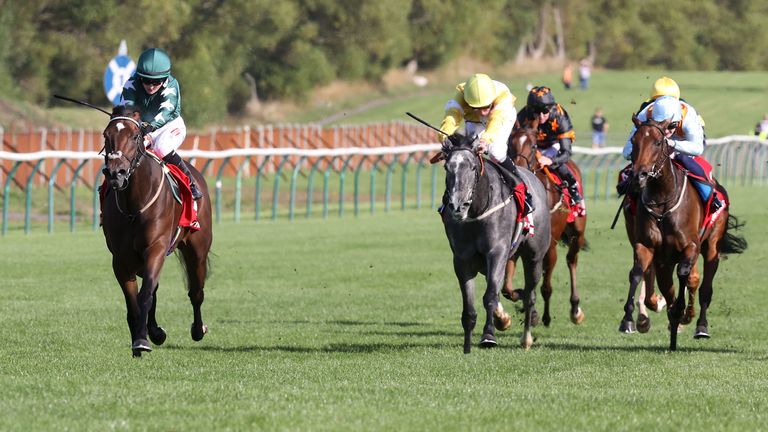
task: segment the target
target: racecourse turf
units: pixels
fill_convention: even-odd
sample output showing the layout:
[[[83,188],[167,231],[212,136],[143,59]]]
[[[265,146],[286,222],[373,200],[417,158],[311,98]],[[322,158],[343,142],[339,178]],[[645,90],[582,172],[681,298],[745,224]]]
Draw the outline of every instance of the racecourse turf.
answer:
[[[536,343],[528,353],[519,348],[520,325],[499,334],[499,348],[462,354],[461,301],[451,264],[451,254],[438,217],[432,210],[389,211],[372,215],[216,224],[213,261],[202,314],[211,331],[200,343],[189,337],[192,314],[176,258],[168,258],[158,294],[158,321],[168,332],[168,342],[139,359],[132,358],[122,296],[111,272],[109,255],[100,232],[12,233],[0,239],[2,341],[0,345],[0,430],[299,430],[303,431],[630,430],[763,430],[768,423],[768,351],[764,327],[768,297],[764,289],[768,187],[731,187],[734,213],[747,223],[742,232],[751,244],[745,254],[721,262],[709,315],[711,340],[693,340],[690,326],[680,335],[678,352],[667,352],[666,314],[653,314],[650,333],[626,335],[617,332],[626,293],[631,254],[622,226],[609,230],[618,201],[589,202],[588,238],[592,249],[580,255],[579,284],[586,321],[578,327],[569,322],[567,280],[562,248],[554,283],[552,326],[535,328]]]

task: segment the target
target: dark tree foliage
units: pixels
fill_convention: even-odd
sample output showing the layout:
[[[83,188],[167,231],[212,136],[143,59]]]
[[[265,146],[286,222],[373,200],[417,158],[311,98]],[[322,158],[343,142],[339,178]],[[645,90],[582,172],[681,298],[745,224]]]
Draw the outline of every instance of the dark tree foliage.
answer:
[[[302,101],[312,89],[338,79],[379,81],[387,71],[416,59],[420,68],[430,70],[465,55],[499,64],[515,60],[528,44],[539,43],[547,49],[546,55],[555,55],[555,37],[560,28],[565,56],[574,60],[592,54],[597,65],[616,69],[654,67],[670,69],[757,70],[768,68],[768,27],[764,22],[768,12],[768,2],[751,0],[489,0],[481,2],[465,0],[185,0],[118,2],[105,0],[0,0],[0,97],[18,98],[44,105],[59,103],[50,97],[57,92],[107,105],[102,86],[103,71],[124,38],[134,59],[147,47],[160,46],[172,55],[175,75],[181,80],[185,115],[191,125],[211,122],[241,111],[255,95],[262,100],[289,98]],[[558,10],[561,26],[555,26],[552,11]]]

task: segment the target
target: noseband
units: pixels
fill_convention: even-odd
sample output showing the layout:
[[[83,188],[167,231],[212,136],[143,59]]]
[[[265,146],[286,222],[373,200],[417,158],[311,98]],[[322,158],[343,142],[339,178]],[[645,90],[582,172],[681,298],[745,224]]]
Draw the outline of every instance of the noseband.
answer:
[[[665,163],[671,159],[669,150],[669,143],[664,130],[659,125],[647,122],[645,122],[640,126],[648,126],[656,128],[660,133],[662,138],[653,144],[657,146],[662,146],[661,153],[657,159],[651,167],[648,176],[653,178],[657,178],[661,177],[661,172]]]
[[[146,153],[142,140],[141,127],[138,121],[130,117],[117,116],[110,119],[107,127],[115,121],[120,120],[126,120],[135,124],[140,131],[134,135],[133,140],[137,147],[138,151],[132,160],[129,161],[129,168],[125,176],[125,186],[116,188],[118,190],[123,190],[128,187],[130,176],[133,174],[140,164],[143,157]],[[109,160],[121,159],[127,159],[121,150],[113,150],[105,153],[105,158]],[[105,167],[103,171],[105,175],[109,175],[108,169]]]

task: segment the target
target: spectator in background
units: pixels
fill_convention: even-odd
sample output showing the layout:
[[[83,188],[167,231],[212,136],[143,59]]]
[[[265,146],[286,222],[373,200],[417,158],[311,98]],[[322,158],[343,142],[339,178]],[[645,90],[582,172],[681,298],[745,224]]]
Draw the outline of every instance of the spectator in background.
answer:
[[[570,90],[571,88],[572,83],[573,73],[572,67],[570,63],[566,63],[563,70],[562,78],[562,82],[566,90]]]
[[[759,136],[760,139],[767,139],[768,137],[768,114],[765,114],[763,118],[755,127],[755,135]]]
[[[581,90],[585,90],[588,88],[588,84],[591,77],[591,66],[589,60],[585,59],[580,61],[579,72],[580,86]]]
[[[591,119],[592,133],[592,148],[601,148],[605,146],[605,138],[609,125],[600,108],[597,108],[594,114]]]

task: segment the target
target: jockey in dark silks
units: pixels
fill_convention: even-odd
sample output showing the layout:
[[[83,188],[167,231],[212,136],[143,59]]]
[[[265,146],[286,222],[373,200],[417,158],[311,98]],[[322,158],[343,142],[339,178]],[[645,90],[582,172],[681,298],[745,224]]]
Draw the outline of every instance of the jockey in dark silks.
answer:
[[[675,148],[674,159],[692,174],[690,178],[697,190],[702,200],[706,204],[712,196],[711,209],[713,213],[722,208],[723,204],[717,194],[713,194],[714,184],[709,172],[703,168],[699,160],[704,149],[705,140],[702,120],[694,108],[684,101],[677,98],[679,92],[675,95],[661,95],[657,97],[648,104],[637,114],[637,118],[643,122],[649,119],[656,121],[670,121],[670,127],[666,132],[670,147]],[[632,147],[631,139],[635,132],[634,127],[623,150],[623,154],[626,159],[631,159]],[[660,81],[664,79],[675,82],[664,76]]]
[[[580,193],[577,182],[573,174],[568,168],[566,164],[571,158],[572,152],[572,143],[575,139],[575,133],[568,114],[562,106],[556,102],[554,97],[549,88],[544,86],[539,86],[531,89],[529,93],[526,106],[518,114],[517,119],[520,125],[531,127],[538,122],[538,129],[537,146],[541,153],[538,160],[539,164],[543,166],[549,166],[551,170],[557,174],[567,187],[574,205],[583,206],[583,198]]]

